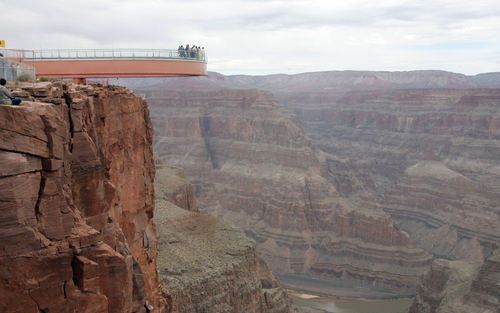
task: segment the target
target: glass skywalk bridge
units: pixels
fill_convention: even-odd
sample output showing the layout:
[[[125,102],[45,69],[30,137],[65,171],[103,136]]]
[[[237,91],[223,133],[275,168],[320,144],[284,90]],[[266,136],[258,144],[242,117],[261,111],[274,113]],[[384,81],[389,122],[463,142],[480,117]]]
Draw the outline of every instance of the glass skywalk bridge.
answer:
[[[204,52],[192,54],[182,53],[176,50],[162,49],[61,49],[39,50],[22,50],[0,49],[0,58],[4,58],[31,66],[35,68],[37,77],[54,77],[83,79],[88,78],[142,77],[187,76],[202,76],[207,75],[207,60]]]

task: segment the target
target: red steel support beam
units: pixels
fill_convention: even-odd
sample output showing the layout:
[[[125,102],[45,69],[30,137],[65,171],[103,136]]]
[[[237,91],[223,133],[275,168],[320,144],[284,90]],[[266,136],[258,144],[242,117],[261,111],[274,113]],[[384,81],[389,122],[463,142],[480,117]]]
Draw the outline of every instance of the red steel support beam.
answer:
[[[77,78],[82,79],[86,78],[145,77],[186,76],[207,76],[207,70],[206,63],[202,61],[175,59],[150,59],[144,60],[136,59],[104,60],[79,59],[77,60],[38,60],[34,61],[26,60],[22,62],[35,67],[37,77],[45,76],[48,77]]]

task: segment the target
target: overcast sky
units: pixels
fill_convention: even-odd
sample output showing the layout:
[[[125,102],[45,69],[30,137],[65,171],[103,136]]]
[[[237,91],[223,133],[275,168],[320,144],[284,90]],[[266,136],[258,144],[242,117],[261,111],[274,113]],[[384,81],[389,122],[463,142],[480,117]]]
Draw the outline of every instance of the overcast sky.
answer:
[[[229,74],[252,74],[293,73],[328,70],[396,70],[439,69],[469,74],[500,71],[500,0],[328,0],[295,1],[235,0],[227,1],[205,0],[173,0],[169,1],[149,0],[86,0],[82,1],[60,0],[0,0],[1,27],[0,39],[5,39],[9,48],[118,48],[125,47],[148,48],[176,48],[181,44],[195,44],[205,47],[209,60],[209,70]]]

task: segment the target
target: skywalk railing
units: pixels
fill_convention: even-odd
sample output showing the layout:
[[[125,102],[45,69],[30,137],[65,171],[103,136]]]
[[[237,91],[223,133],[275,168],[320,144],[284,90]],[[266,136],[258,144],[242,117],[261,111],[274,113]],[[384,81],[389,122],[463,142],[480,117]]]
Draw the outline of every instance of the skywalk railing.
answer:
[[[204,52],[193,52],[163,49],[61,49],[39,50],[22,50],[0,49],[0,51],[5,57],[23,59],[28,61],[53,60],[72,60],[95,59],[105,59],[109,60],[124,59],[174,59],[200,61],[206,62],[206,56]]]
[[[27,82],[29,81],[33,82],[35,80],[36,74],[35,68],[26,64],[21,63],[13,61],[7,58],[0,57],[0,78],[4,78],[8,81],[12,81],[16,82],[21,81]]]

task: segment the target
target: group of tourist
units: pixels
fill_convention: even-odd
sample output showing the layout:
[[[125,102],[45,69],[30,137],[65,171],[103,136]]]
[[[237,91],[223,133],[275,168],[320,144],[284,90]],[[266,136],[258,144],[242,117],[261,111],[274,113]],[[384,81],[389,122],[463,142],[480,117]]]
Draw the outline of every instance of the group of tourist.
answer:
[[[195,46],[195,45],[190,46],[187,43],[185,47],[182,45],[178,47],[178,53],[179,57],[184,58],[188,58],[200,60],[205,60],[205,52],[204,47]]]

